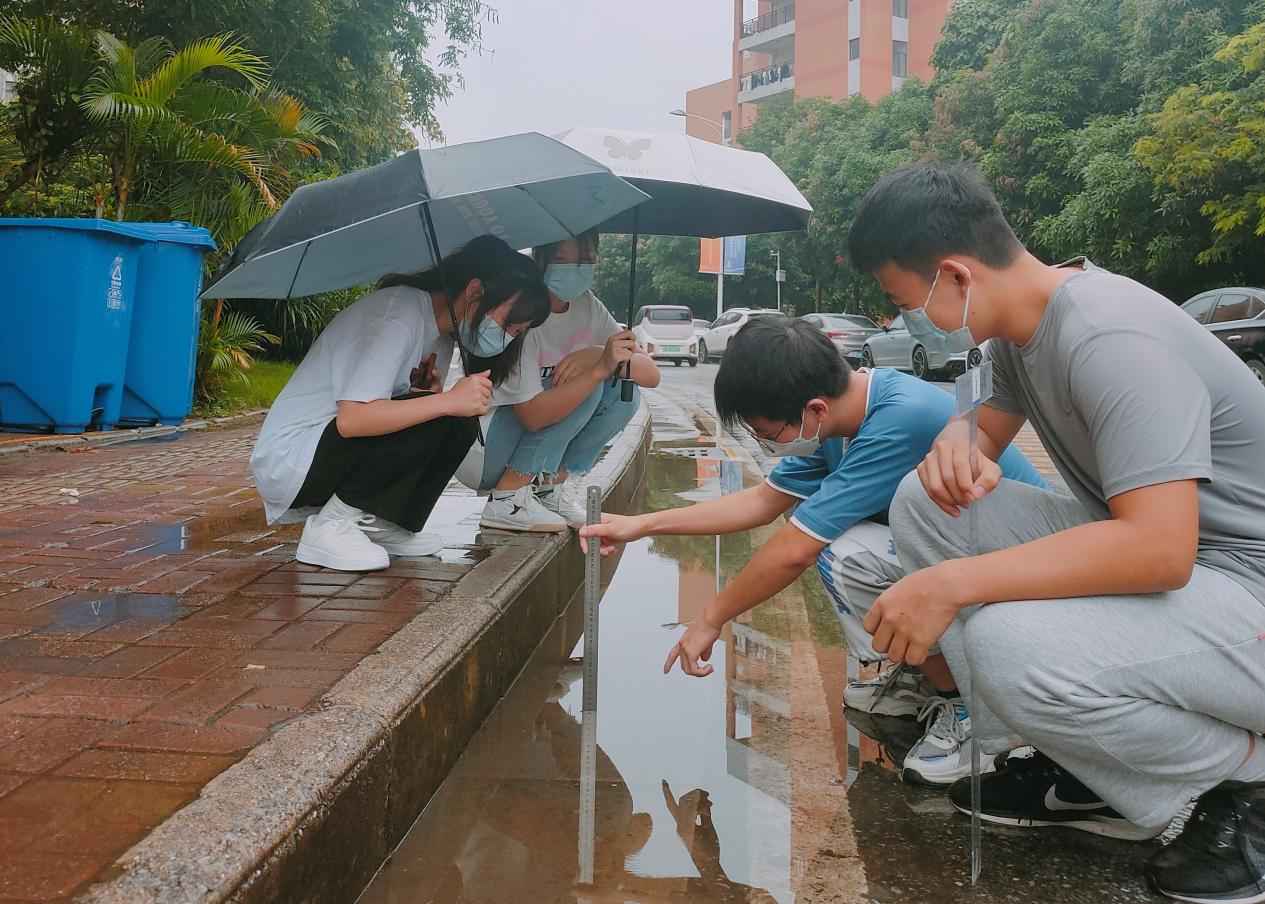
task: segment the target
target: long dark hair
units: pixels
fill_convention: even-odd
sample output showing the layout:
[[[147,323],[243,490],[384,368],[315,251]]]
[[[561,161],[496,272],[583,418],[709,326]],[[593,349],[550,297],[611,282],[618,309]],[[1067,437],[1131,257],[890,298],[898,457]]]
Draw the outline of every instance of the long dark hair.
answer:
[[[527,323],[532,327],[540,326],[550,313],[549,293],[543,281],[540,271],[531,258],[512,249],[501,239],[486,235],[473,238],[461,249],[443,258],[443,278],[438,267],[410,274],[390,274],[378,282],[377,287],[408,286],[428,292],[444,291],[444,277],[455,302],[473,279],[480,279],[484,291],[477,303],[472,325],[475,331],[490,312],[518,294],[507,319],[507,325]],[[513,340],[503,352],[491,358],[470,357],[471,372],[489,370],[493,384],[502,383],[516,367],[522,352],[524,334]]]

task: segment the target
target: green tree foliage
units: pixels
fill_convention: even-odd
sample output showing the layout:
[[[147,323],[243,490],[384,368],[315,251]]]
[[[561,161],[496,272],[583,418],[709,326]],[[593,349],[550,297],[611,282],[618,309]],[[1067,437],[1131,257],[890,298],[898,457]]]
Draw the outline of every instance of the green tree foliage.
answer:
[[[88,28],[66,27],[51,19],[29,20],[0,15],[0,67],[20,75],[16,100],[0,108],[0,177],[0,209],[14,194],[36,180],[52,182],[72,160],[76,149],[94,130],[81,103],[88,84],[99,68],[95,47],[96,33]]]
[[[0,61],[18,73],[17,102],[7,105],[11,152],[0,159],[0,205],[42,172],[55,178],[65,171],[79,189],[88,188],[93,204],[76,213],[103,216],[108,210],[115,219],[180,219],[208,227],[222,246],[232,246],[246,230],[287,196],[295,184],[294,163],[320,158],[322,147],[329,147],[324,120],[288,94],[268,87],[266,64],[224,35],[201,39],[178,49],[158,37],[132,47],[103,30],[89,36],[52,20],[21,20],[0,17]],[[211,73],[237,79],[237,84],[208,78]]]
[[[157,36],[179,47],[211,34],[231,33],[271,66],[272,79],[312,109],[331,113],[338,150],[335,159],[345,169],[380,161],[412,143],[404,124],[418,125],[435,138],[442,134],[435,116],[435,105],[450,95],[460,60],[471,48],[479,48],[480,26],[495,12],[478,0],[128,0],[9,0],[14,14],[34,18],[49,15],[84,29],[102,29],[135,46]]]
[[[1000,43],[1015,11],[1025,5],[1025,0],[959,0],[954,7],[953,14],[946,20],[941,39],[933,51],[931,62],[941,76],[951,76],[960,70],[981,70]]]
[[[1180,87],[1151,118],[1156,134],[1140,139],[1136,150],[1143,163],[1154,173],[1158,184],[1177,194],[1201,201],[1200,212],[1211,222],[1212,242],[1197,255],[1199,264],[1237,264],[1241,272],[1262,278],[1262,240],[1265,230],[1265,23],[1256,23],[1229,41],[1215,53],[1208,77],[1198,84]]]
[[[1238,33],[1252,20],[1254,3],[1250,0],[1123,0],[1120,17],[1126,52],[1123,59],[1125,76],[1141,94],[1143,108],[1151,109],[1162,103],[1166,96],[1178,87],[1198,80],[1213,53],[1232,35]]]

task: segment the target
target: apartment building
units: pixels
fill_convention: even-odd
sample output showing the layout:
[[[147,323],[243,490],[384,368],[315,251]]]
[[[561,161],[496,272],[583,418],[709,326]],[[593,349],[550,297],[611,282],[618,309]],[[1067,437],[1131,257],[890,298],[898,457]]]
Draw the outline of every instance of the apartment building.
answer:
[[[858,93],[873,101],[898,88],[905,78],[915,76],[927,81],[934,72],[929,60],[954,0],[758,0],[734,0],[731,77],[686,93],[686,134],[711,141],[728,140],[755,120],[761,104],[790,92],[799,97],[827,97],[838,101]]]

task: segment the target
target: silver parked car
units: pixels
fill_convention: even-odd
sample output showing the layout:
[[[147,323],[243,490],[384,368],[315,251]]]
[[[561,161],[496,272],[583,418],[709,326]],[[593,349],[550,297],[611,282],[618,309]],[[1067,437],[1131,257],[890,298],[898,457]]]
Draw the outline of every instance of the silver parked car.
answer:
[[[903,316],[898,316],[890,324],[868,338],[863,345],[860,356],[860,365],[864,367],[890,367],[909,372],[921,379],[929,379],[942,374],[955,375],[964,372],[969,354],[963,353],[947,356],[940,352],[933,352],[915,341],[903,324]],[[981,356],[978,348],[969,352],[971,367],[978,363]]]
[[[821,329],[838,349],[841,355],[855,365],[859,362],[862,348],[869,337],[881,332],[881,328],[870,318],[860,315],[829,313],[814,313],[805,315],[801,319]]]

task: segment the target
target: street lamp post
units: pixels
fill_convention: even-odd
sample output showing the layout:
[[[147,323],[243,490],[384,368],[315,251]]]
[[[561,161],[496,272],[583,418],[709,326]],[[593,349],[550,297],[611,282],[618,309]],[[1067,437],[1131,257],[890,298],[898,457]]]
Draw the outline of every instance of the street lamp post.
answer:
[[[780,249],[770,251],[770,256],[776,258],[775,280],[777,295],[777,311],[782,314],[781,295],[781,288],[786,276],[785,271],[781,268],[780,259]]]
[[[725,135],[723,125],[714,120],[699,114],[691,113],[681,109],[676,109],[668,112],[670,115],[699,120],[707,124],[716,130],[720,138],[723,145],[728,146],[730,143],[730,138]]]
[[[723,146],[730,146],[730,139],[725,133],[723,126],[712,119],[677,108],[669,112],[669,115],[692,119],[696,119],[709,125],[716,130]],[[723,303],[724,285],[723,281],[724,265],[724,239],[722,238],[721,252],[717,275],[717,305],[716,312],[717,320],[723,313]]]

